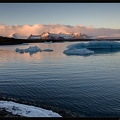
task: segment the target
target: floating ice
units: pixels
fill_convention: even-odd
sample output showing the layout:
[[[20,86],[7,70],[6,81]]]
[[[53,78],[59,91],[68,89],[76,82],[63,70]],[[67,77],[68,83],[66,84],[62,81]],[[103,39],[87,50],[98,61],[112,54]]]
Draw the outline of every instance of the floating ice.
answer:
[[[50,111],[52,110],[41,109],[43,108],[28,105],[16,103],[11,101],[0,101],[0,108],[3,108],[7,110],[5,111],[12,112],[12,114],[17,115],[23,116],[26,117],[63,117],[61,116],[57,113]]]
[[[26,52],[32,53],[41,52],[42,51],[39,47],[35,46],[30,46],[30,47],[26,49],[22,49],[16,48],[15,51],[21,53],[25,53],[23,52],[28,53]]]
[[[42,51],[52,52],[54,50],[50,49],[45,49]]]
[[[115,51],[112,49],[120,49],[120,43],[115,41],[91,41],[87,43],[80,43],[74,44],[67,46],[67,51],[66,49],[63,53],[67,55],[81,55],[92,54],[96,52],[98,50],[102,50],[102,52],[106,50],[107,49],[113,51]]]
[[[80,49],[69,49],[64,51],[63,53],[67,55],[86,55],[93,54],[95,52],[93,51],[92,51],[86,48],[82,48]]]
[[[98,48],[96,49],[100,48],[105,49],[111,48],[109,49],[114,48],[120,48],[120,43],[115,41],[91,41],[87,43],[79,43],[67,46],[68,49],[77,48],[78,49],[82,48],[86,48],[90,49],[90,48],[94,49]]]
[[[15,51],[18,52],[21,50],[18,48],[16,48]]]

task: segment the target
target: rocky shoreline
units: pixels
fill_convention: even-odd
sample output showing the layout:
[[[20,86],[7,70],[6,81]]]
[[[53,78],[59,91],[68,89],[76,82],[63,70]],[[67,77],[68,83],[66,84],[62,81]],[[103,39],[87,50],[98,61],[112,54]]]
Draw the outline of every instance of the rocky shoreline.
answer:
[[[70,111],[60,109],[60,108],[53,106],[49,105],[45,105],[44,103],[44,105],[41,103],[34,101],[27,101],[22,99],[18,99],[17,97],[17,99],[3,94],[4,93],[0,93],[0,100],[8,101],[12,101],[18,103],[29,105],[33,105],[34,106],[44,108],[42,109],[52,110],[53,112],[57,112],[59,114],[63,117],[81,117],[79,114],[70,112]],[[0,117],[22,117],[24,116],[16,115],[11,114],[13,113],[8,112],[4,109],[0,109]]]

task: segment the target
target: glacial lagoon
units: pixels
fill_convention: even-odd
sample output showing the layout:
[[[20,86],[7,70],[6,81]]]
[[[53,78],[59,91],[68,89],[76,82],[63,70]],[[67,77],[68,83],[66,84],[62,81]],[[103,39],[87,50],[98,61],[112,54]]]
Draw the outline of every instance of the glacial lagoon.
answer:
[[[77,42],[62,42],[60,43],[34,43],[15,45],[10,45],[0,46],[0,92],[8,96],[21,99],[35,101],[39,101],[40,103],[53,106],[63,110],[64,111],[69,111],[73,113],[79,114],[80,116],[91,117],[120,117],[120,50],[99,50],[95,53],[87,56],[75,55],[67,55],[63,53],[69,45],[79,43]],[[15,51],[16,48],[27,49],[28,47],[37,45],[42,50],[48,49],[53,50],[52,52],[38,52],[33,54],[27,53],[21,54]]]

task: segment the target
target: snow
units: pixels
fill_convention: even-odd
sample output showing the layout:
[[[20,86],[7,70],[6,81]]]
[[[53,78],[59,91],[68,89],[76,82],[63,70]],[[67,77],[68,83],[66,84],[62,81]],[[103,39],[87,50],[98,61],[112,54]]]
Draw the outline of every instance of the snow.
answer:
[[[67,55],[86,55],[93,54],[95,52],[93,51],[92,51],[86,48],[82,48],[80,49],[69,49],[64,51],[63,53]]]
[[[115,41],[89,41],[91,42],[84,43],[80,43],[74,44],[67,46],[67,51],[66,49],[63,53],[67,55],[84,55],[91,54],[95,53],[95,50],[100,49],[100,50],[109,49],[120,49],[120,43]]]
[[[26,49],[22,49],[16,48],[15,51],[21,53],[25,53],[23,52],[27,53],[29,52],[30,53],[34,53],[43,51],[38,47],[36,46],[30,46],[30,47]]]
[[[0,108],[4,108],[7,110],[5,111],[12,112],[12,114],[16,115],[20,115],[26,117],[63,117],[61,116],[57,113],[50,111],[52,110],[41,109],[43,108],[28,105],[16,103],[11,101],[0,101]]]

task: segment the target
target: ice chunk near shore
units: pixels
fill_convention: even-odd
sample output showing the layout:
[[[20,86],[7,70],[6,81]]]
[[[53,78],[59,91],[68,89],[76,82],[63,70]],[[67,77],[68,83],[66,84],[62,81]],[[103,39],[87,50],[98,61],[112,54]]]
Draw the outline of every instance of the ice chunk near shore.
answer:
[[[95,52],[93,51],[92,51],[86,48],[76,49],[77,48],[73,49],[68,49],[63,52],[64,54],[69,55],[86,55],[93,54]]]
[[[12,114],[17,115],[23,116],[26,117],[63,117],[57,113],[53,112],[50,110],[42,109],[42,108],[29,105],[28,105],[17,103],[10,101],[0,101],[0,108],[3,108],[7,110],[5,111],[12,112]]]
[[[22,49],[16,48],[15,51],[21,53],[25,53],[23,52],[28,53],[26,52],[32,53],[41,52],[42,51],[39,47],[35,46],[30,46],[30,47],[26,49]]]

